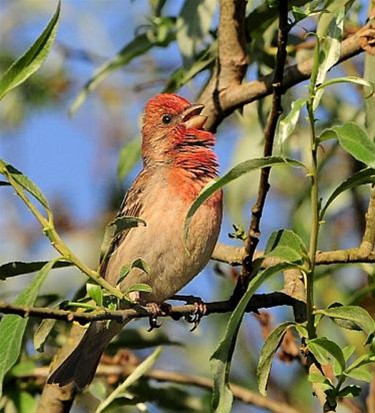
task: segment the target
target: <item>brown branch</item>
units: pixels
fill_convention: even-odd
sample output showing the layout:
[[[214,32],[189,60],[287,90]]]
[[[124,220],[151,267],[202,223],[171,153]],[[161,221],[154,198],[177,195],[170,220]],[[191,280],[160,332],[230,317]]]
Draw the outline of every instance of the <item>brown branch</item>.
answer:
[[[267,397],[262,396],[242,386],[231,383],[229,384],[235,398],[247,404],[254,405],[275,413],[300,413],[297,409],[283,402],[273,400]],[[211,379],[201,376],[170,371],[159,369],[154,369],[145,373],[143,377],[148,379],[152,379],[161,382],[175,383],[193,386],[208,390],[212,390],[213,383]],[[134,371],[135,367],[130,365],[111,365],[102,363],[99,364],[96,376],[108,377],[109,376],[127,377]],[[35,368],[33,372],[22,377],[34,377],[44,379],[48,376],[49,372],[48,368],[44,367]]]
[[[261,79],[241,84],[224,91],[217,91],[217,98],[220,102],[221,110],[218,112],[215,108],[212,98],[212,89],[209,84],[199,100],[206,105],[206,113],[211,115],[206,123],[206,127],[214,132],[221,121],[235,110],[271,94],[273,91],[273,75],[271,74],[261,78]],[[341,44],[340,58],[337,64],[349,59],[374,46],[375,42],[375,29],[364,26],[353,35],[344,40]],[[287,67],[284,72],[283,83],[284,90],[288,89],[310,77],[313,65],[313,57],[303,62]]]
[[[263,156],[267,157],[272,155],[274,139],[278,120],[282,112],[281,100],[284,88],[283,85],[284,71],[287,55],[286,47],[290,28],[288,21],[288,1],[283,1],[279,3],[279,21],[276,62],[272,85],[273,91],[273,97],[271,110],[264,134],[264,145]],[[246,254],[243,261],[243,274],[248,280],[252,271],[252,264],[255,251],[259,241],[260,233],[260,223],[266,199],[270,186],[269,179],[271,168],[268,167],[261,170],[257,199],[251,211],[252,216],[247,239],[245,243],[245,250]]]
[[[5,303],[0,301],[0,313],[7,314],[16,314],[25,317],[33,317],[47,319],[53,319],[84,324],[94,321],[107,320],[115,320],[119,322],[123,322],[128,319],[142,318],[146,318],[154,315],[154,310],[150,308],[138,306],[136,308],[108,311],[110,310],[95,311],[88,313],[77,312],[66,310],[51,308],[27,306]],[[261,308],[268,308],[285,305],[292,306],[298,305],[298,301],[287,295],[282,292],[274,292],[267,294],[255,294],[250,301],[246,311],[253,312]],[[160,317],[170,317],[175,320],[196,314],[196,305],[192,304],[175,306],[160,310]],[[231,300],[217,302],[205,303],[206,309],[204,316],[215,313],[225,313],[233,311],[235,307]]]
[[[375,263],[375,256],[374,245],[370,249],[370,245],[367,241],[362,243],[360,247],[358,247],[347,249],[318,252],[316,256],[316,265],[324,265],[358,263]],[[235,266],[240,266],[245,256],[245,249],[242,247],[237,247],[220,243],[216,246],[213,254],[211,258],[216,261],[226,263]],[[279,259],[273,258],[265,258],[261,267],[266,268],[281,262]],[[254,258],[262,257],[262,251],[255,252]]]

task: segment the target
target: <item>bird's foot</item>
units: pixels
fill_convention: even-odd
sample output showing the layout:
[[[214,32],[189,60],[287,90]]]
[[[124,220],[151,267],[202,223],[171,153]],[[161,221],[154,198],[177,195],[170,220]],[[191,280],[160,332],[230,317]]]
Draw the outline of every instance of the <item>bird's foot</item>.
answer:
[[[186,321],[193,324],[193,326],[190,330],[191,332],[195,330],[198,326],[200,322],[203,317],[207,312],[207,306],[200,297],[184,295],[176,295],[171,298],[177,300],[185,301],[186,305],[187,303],[195,306],[194,312],[184,317]]]
[[[159,323],[158,322],[158,317],[163,316],[169,314],[171,307],[169,304],[165,303],[158,304],[156,303],[147,303],[146,306],[148,308],[149,312],[149,324],[150,326],[148,330],[149,332],[156,328],[160,328],[163,322]]]

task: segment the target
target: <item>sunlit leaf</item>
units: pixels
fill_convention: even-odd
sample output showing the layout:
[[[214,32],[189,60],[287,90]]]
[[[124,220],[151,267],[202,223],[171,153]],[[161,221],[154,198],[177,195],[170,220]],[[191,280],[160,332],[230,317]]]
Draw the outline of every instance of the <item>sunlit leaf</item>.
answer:
[[[4,96],[5,94],[25,81],[31,75],[38,70],[48,55],[54,41],[56,34],[60,11],[60,1],[59,1],[55,12],[47,26],[42,33],[29,49],[17,60],[13,63],[0,79],[0,101]]]
[[[159,347],[148,357],[126,378],[124,382],[119,385],[103,402],[101,402],[95,411],[95,413],[101,413],[111,405],[117,398],[122,397],[126,391],[131,385],[137,381],[153,366],[160,354],[162,349]]]
[[[284,143],[288,137],[292,134],[296,126],[302,109],[306,103],[306,99],[299,98],[295,101],[293,101],[291,105],[291,109],[285,117],[280,120],[278,127],[277,133],[277,137],[279,144]]]
[[[343,77],[335,78],[327,80],[317,87],[317,90],[323,89],[328,86],[335,84],[342,83],[349,83],[358,85],[363,86],[369,89],[368,95],[371,96],[374,92],[374,85],[362,78],[355,76],[345,76],[347,77]]]
[[[99,285],[89,282],[86,284],[86,288],[88,296],[92,298],[95,302],[97,306],[101,307],[103,304],[103,292],[102,288]]]

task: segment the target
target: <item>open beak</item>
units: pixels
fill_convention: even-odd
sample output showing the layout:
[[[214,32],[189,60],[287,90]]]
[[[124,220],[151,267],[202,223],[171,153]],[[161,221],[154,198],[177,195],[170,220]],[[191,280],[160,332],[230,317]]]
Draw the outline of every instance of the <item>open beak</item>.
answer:
[[[207,117],[199,114],[203,111],[204,105],[200,104],[194,104],[183,111],[182,116],[182,121],[186,128],[190,128],[201,129],[204,125],[207,119]]]

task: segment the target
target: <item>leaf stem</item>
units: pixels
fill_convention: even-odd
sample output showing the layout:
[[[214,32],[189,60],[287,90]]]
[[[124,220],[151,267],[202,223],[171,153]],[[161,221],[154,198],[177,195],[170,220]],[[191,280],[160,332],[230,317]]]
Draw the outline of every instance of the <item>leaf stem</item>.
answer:
[[[316,337],[314,309],[314,275],[318,238],[320,222],[319,217],[319,197],[318,174],[318,159],[317,155],[318,145],[318,141],[316,136],[314,110],[313,108],[314,100],[314,95],[312,92],[309,100],[307,103],[308,118],[311,130],[310,137],[311,161],[310,171],[311,187],[311,228],[309,248],[310,267],[306,275],[306,295],[307,317],[307,327],[309,338],[311,339]]]

